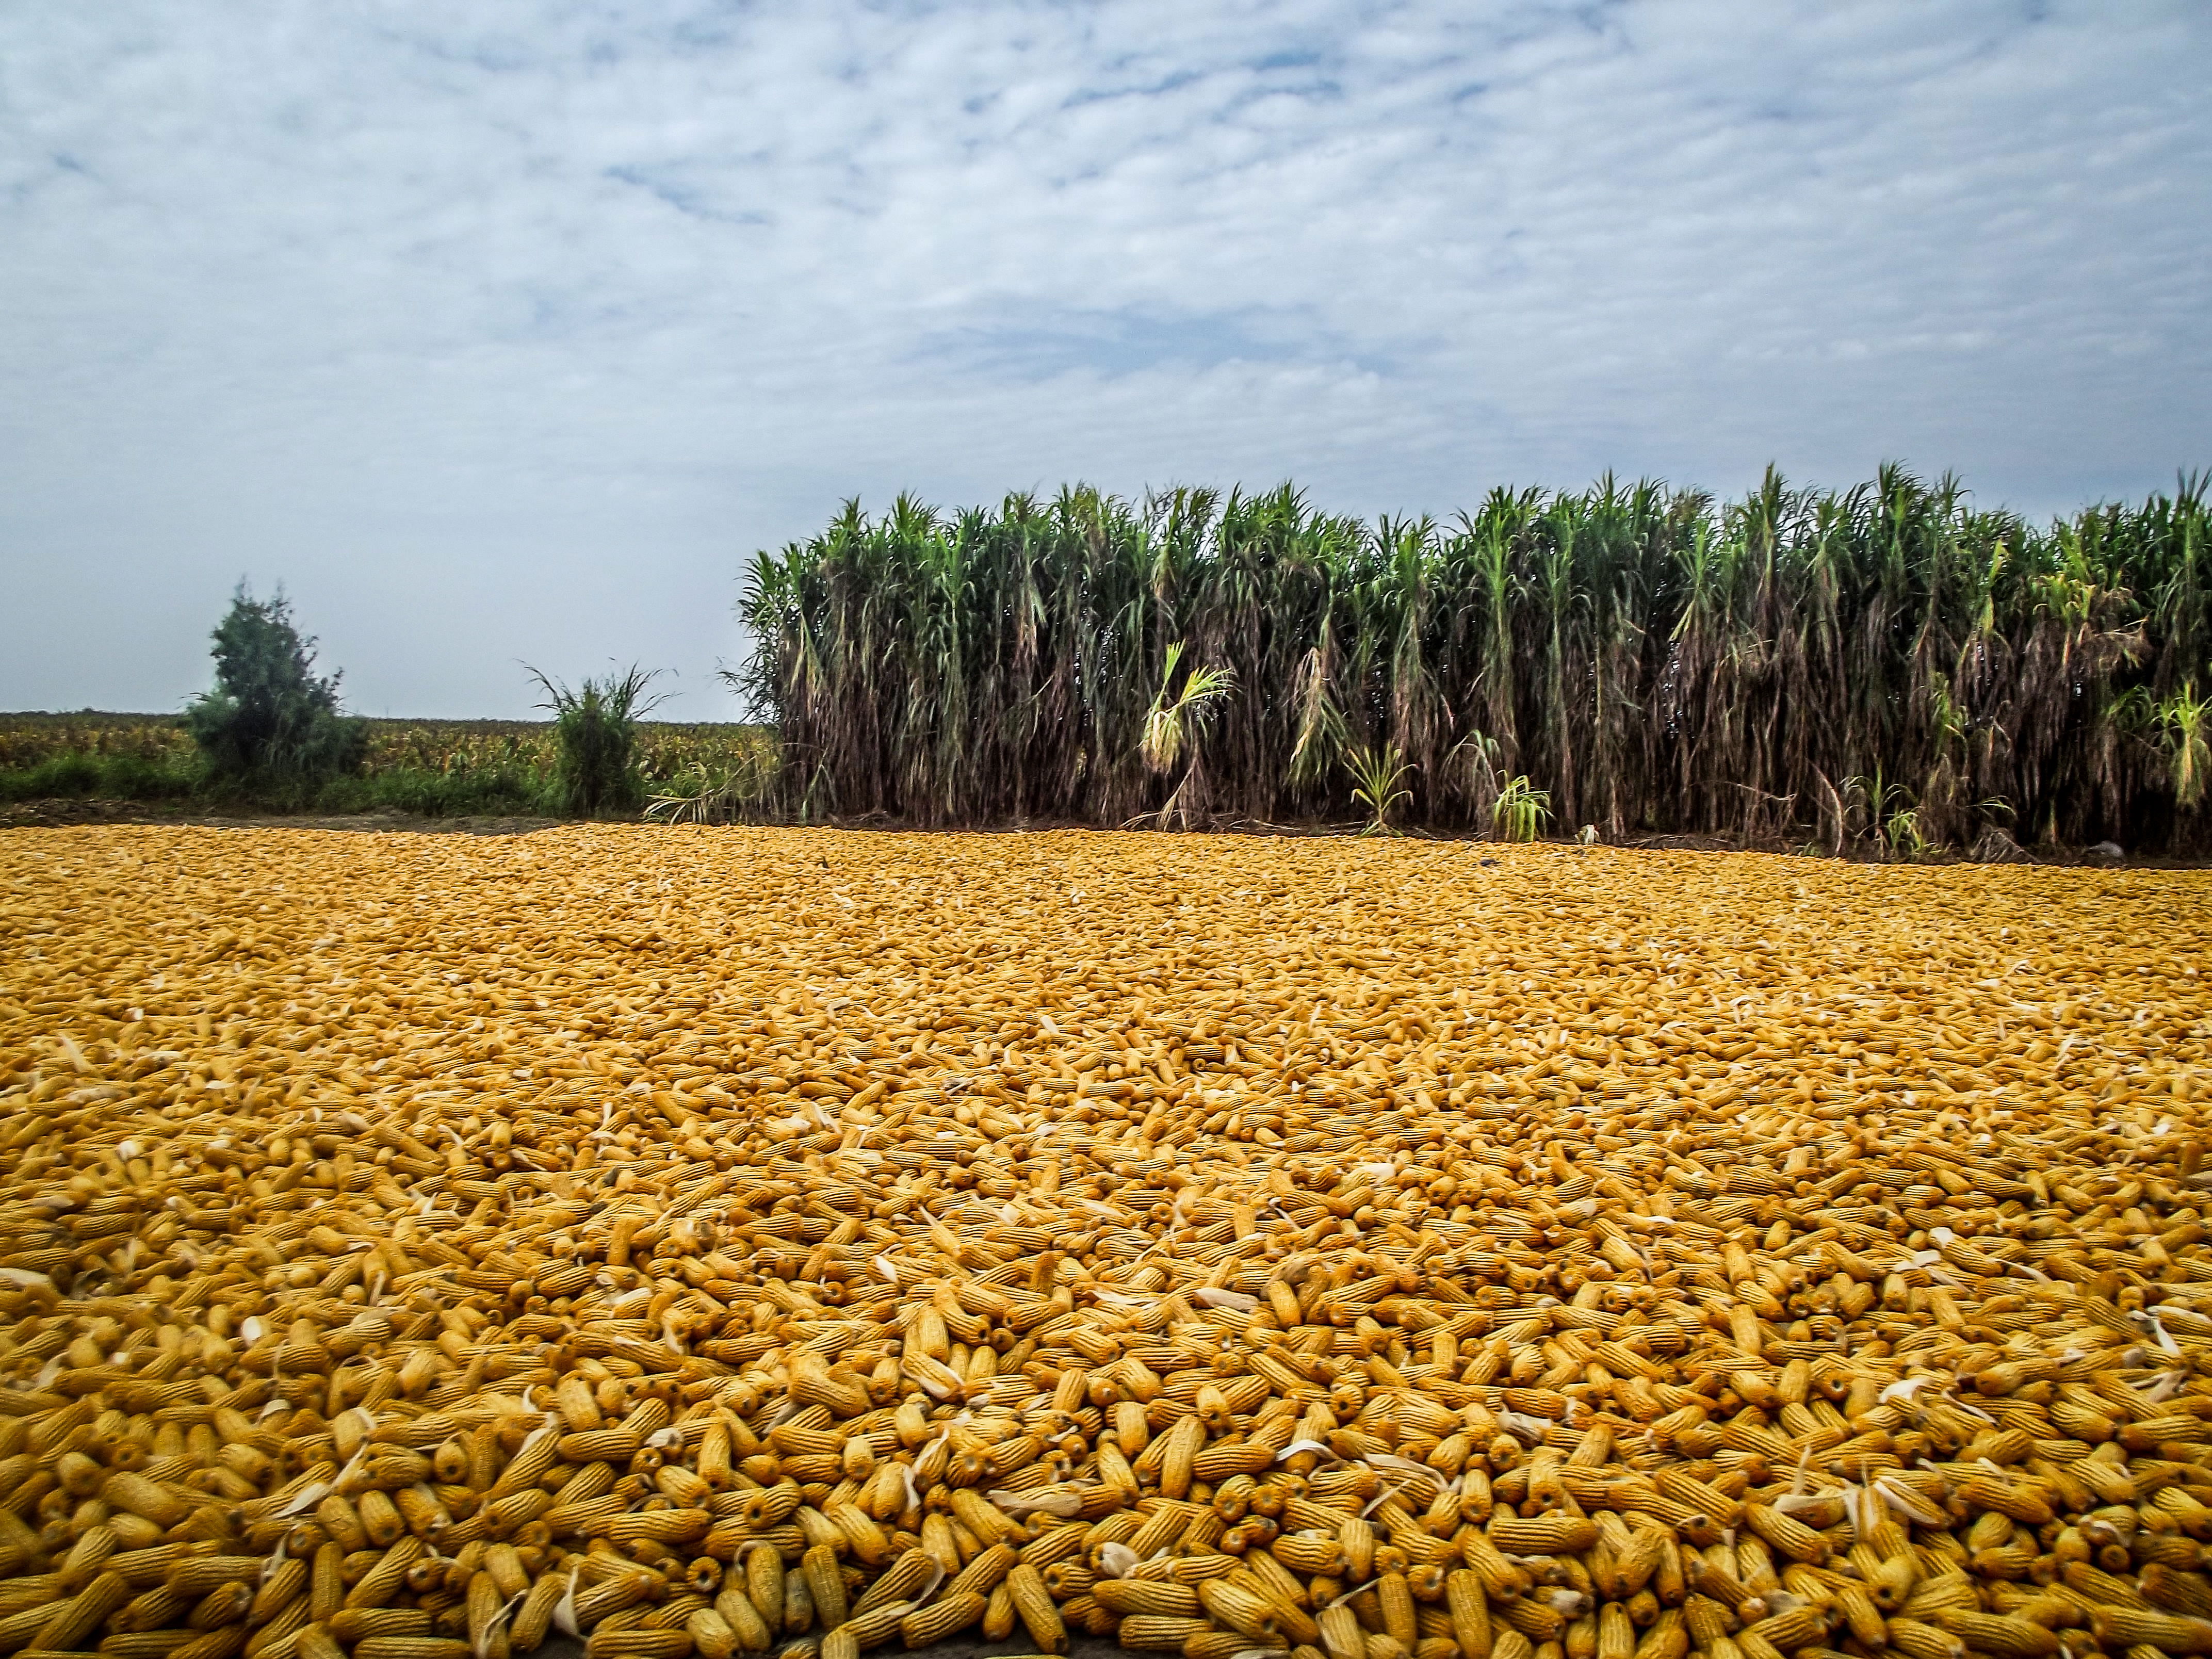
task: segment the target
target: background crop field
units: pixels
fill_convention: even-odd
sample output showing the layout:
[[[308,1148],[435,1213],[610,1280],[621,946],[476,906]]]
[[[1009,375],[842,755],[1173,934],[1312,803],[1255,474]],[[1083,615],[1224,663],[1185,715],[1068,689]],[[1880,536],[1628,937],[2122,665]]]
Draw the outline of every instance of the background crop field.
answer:
[[[422,812],[548,811],[555,765],[555,729],[550,722],[367,719],[367,762],[360,776],[333,780],[308,799],[287,804],[340,811],[387,808]],[[104,793],[125,798],[183,798],[210,793],[183,716],[87,712],[0,714],[0,799]],[[639,729],[637,754],[648,787],[694,786],[747,769],[770,744],[769,728],[738,723],[646,722]]]

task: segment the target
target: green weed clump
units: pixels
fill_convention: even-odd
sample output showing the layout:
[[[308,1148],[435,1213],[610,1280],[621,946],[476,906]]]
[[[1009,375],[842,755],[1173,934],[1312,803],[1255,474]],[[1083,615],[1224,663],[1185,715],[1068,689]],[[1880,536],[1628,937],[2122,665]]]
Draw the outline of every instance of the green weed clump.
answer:
[[[601,680],[586,679],[574,691],[532,668],[531,672],[547,695],[557,741],[555,772],[561,808],[573,816],[592,817],[606,811],[633,811],[643,805],[647,787],[637,761],[639,720],[653,704],[644,694],[654,675],[634,666]]]

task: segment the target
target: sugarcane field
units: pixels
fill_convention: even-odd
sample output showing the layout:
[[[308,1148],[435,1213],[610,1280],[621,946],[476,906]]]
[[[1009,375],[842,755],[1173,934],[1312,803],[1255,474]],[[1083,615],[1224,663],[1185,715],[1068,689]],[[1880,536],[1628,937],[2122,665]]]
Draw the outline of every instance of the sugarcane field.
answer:
[[[139,825],[1,832],[0,1652],[170,1659],[501,1659],[580,1638],[592,1656],[833,1659],[949,1643],[1044,1655],[1085,1644],[1205,1659],[2136,1658],[2212,1653],[2212,1173],[2203,1164],[2212,908],[2202,871],[1935,865],[1384,837],[904,833],[591,823],[486,837]]]

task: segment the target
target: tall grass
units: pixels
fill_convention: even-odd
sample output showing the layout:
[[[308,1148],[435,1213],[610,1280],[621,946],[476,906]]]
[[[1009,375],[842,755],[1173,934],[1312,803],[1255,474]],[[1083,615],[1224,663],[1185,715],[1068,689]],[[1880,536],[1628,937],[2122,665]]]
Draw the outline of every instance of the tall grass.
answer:
[[[1083,487],[947,514],[903,496],[879,518],[849,502],[819,536],[754,559],[741,608],[756,649],[733,680],[781,731],[785,798],[809,814],[878,815],[930,825],[1054,817],[1114,824],[1166,812],[1188,822],[1347,816],[1363,779],[1346,757],[1395,749],[1408,768],[1409,817],[1488,830],[1503,788],[1547,797],[1555,821],[1620,838],[1646,831],[1848,842],[1909,827],[1923,846],[1969,845],[1990,836],[2157,845],[2200,834],[2204,686],[2212,685],[2212,568],[2203,478],[2134,505],[2105,504],[2046,526],[1973,504],[1954,477],[1928,482],[1893,465],[1846,491],[1792,489],[1773,471],[1741,501],[1607,477],[1579,494],[1498,489],[1452,521],[1322,514],[1289,485],[1261,495],[1180,488],[1132,502]],[[1148,759],[1146,730],[1198,673],[1226,688],[1187,729],[1173,769]]]
[[[611,672],[604,681],[586,678],[575,690],[534,669],[530,671],[548,696],[544,707],[552,712],[557,747],[555,772],[562,808],[572,815],[583,817],[634,810],[644,803],[646,787],[637,755],[639,720],[653,704],[645,693],[654,675],[635,665],[620,674]]]

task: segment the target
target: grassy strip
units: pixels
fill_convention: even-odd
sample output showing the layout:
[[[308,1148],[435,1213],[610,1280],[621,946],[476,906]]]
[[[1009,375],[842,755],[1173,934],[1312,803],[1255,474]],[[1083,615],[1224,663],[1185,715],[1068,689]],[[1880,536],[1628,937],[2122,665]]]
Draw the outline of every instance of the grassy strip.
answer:
[[[403,767],[307,784],[245,785],[214,779],[195,756],[149,760],[137,755],[102,755],[78,752],[55,756],[32,767],[0,769],[0,803],[51,799],[85,799],[249,806],[268,811],[347,814],[389,811],[432,817],[560,815],[560,790],[552,778],[522,766],[453,772]]]
[[[95,798],[144,801],[173,800],[191,798],[204,782],[204,769],[195,756],[149,757],[133,753],[105,754],[75,751],[54,755],[33,766],[0,769],[0,801],[14,802],[29,799]]]

